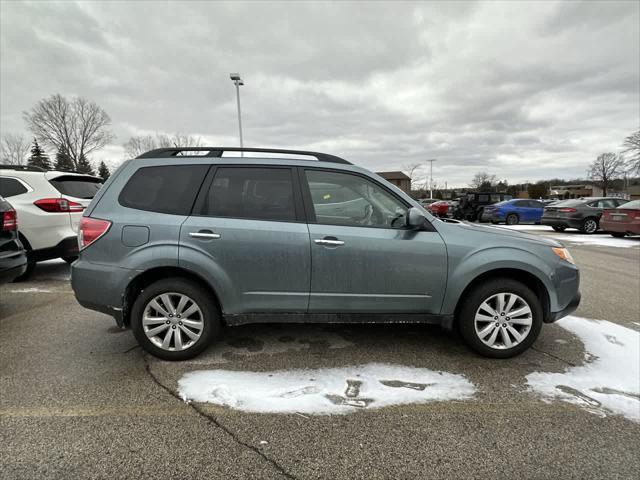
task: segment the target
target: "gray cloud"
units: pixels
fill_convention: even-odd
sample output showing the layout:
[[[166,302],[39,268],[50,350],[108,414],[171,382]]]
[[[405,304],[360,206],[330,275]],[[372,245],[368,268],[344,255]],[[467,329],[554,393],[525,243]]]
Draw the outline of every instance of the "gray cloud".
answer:
[[[241,88],[246,145],[324,149],[372,169],[395,168],[436,157],[435,173],[439,181],[464,186],[478,169],[515,181],[562,176],[583,177],[587,164],[601,152],[618,150],[624,137],[640,125],[640,8],[637,2],[355,2],[243,2],[122,2],[0,2],[0,129],[4,132],[24,131],[21,112],[52,93],[86,96],[102,105],[112,117],[116,142],[97,156],[115,165],[123,156],[121,144],[136,133],[179,132],[200,136],[213,144],[235,144],[237,139],[234,89],[227,74],[239,70],[247,83]]]

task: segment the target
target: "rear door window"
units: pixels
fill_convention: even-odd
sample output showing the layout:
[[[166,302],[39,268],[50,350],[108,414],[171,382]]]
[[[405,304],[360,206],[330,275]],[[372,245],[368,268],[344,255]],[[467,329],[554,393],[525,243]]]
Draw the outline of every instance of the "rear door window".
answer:
[[[82,176],[66,175],[50,179],[49,182],[63,195],[84,199],[92,199],[103,184],[100,179],[88,176],[84,177]]]
[[[20,195],[28,192],[28,190],[21,182],[14,178],[0,177],[0,196],[7,198],[14,196]]]
[[[290,168],[242,167],[221,167],[216,170],[213,181],[205,198],[200,213],[205,216],[274,221],[295,222],[296,218],[292,172]]]
[[[123,206],[135,209],[177,215],[189,215],[191,211],[194,201],[210,165],[170,165],[166,166],[143,167],[137,170],[124,187],[119,196],[119,203]]]

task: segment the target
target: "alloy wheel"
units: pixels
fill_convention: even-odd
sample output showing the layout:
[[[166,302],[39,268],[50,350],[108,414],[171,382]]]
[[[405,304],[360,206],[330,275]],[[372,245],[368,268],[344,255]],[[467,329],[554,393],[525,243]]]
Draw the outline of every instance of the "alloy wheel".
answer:
[[[204,328],[204,319],[202,311],[196,302],[184,294],[173,292],[159,294],[148,302],[144,309],[142,321],[143,330],[148,339],[159,348],[170,351],[180,351],[188,349],[200,339]]]
[[[593,233],[597,230],[598,226],[597,222],[592,219],[588,219],[584,221],[584,225],[583,227],[585,232],[588,233]]]
[[[531,307],[523,298],[513,293],[504,292],[495,294],[484,300],[476,312],[474,321],[476,336],[486,345],[494,349],[507,349],[512,348],[521,343],[528,335],[531,330],[533,319]]]

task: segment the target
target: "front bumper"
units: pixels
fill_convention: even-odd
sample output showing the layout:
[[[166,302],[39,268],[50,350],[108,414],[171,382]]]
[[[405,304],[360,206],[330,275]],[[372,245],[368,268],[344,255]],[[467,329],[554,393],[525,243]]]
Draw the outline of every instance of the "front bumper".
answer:
[[[578,307],[580,303],[581,299],[581,293],[578,291],[576,295],[569,303],[564,309],[558,312],[551,312],[548,323],[552,323],[574,312]]]

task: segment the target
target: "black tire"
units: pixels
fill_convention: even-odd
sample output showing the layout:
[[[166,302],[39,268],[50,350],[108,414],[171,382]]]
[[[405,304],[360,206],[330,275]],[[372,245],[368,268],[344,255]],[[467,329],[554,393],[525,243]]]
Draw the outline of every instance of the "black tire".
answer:
[[[543,321],[543,309],[539,299],[527,286],[517,281],[507,278],[495,278],[480,285],[467,294],[459,311],[457,322],[460,333],[468,346],[477,353],[483,356],[491,358],[509,358],[520,354],[531,346],[539,335]],[[519,343],[511,348],[496,349],[484,344],[476,332],[475,325],[475,315],[480,306],[485,300],[498,293],[510,293],[518,295],[527,302],[532,314],[532,323],[527,336]]]
[[[561,226],[552,226],[552,229],[557,232],[564,232],[566,228],[567,227]]]
[[[513,213],[506,215],[505,221],[506,225],[517,225],[519,222],[519,217],[517,214]]]
[[[21,282],[29,280],[32,276],[34,272],[36,267],[36,263],[34,262],[29,262],[25,271],[23,274],[17,277],[13,280],[14,283],[19,282]]]
[[[195,357],[211,344],[213,340],[219,337],[221,330],[221,316],[217,305],[212,299],[212,294],[200,285],[190,280],[178,277],[158,281],[145,288],[136,299],[131,310],[131,327],[138,342],[145,351],[163,360],[176,361],[185,360]],[[204,325],[200,338],[191,346],[184,350],[170,351],[155,345],[146,335],[143,328],[142,319],[145,308],[149,302],[160,294],[172,292],[189,296],[200,308]]]
[[[579,230],[583,233],[588,234],[592,234],[597,232],[599,227],[599,223],[597,218],[592,217],[586,217],[582,222]],[[594,227],[595,224],[595,229]]]
[[[622,238],[626,236],[626,233],[624,232],[609,232],[611,236],[618,238]]]
[[[70,257],[61,257],[66,263],[71,264],[76,260],[78,259],[78,256],[72,256]]]

